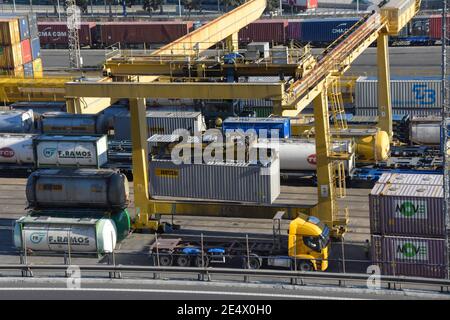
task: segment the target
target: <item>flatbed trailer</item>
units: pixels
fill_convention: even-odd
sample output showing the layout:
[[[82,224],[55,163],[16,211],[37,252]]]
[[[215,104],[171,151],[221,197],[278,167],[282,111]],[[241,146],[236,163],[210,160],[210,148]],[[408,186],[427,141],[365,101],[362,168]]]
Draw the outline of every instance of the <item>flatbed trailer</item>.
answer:
[[[329,228],[314,217],[302,218],[300,224],[295,220],[294,228],[290,228],[288,237],[281,235],[281,220],[284,212],[278,212],[273,219],[273,237],[234,237],[212,236],[205,237],[196,235],[165,235],[164,238],[156,237],[154,242],[150,246],[149,253],[154,264],[159,266],[202,267],[219,264],[225,264],[250,269],[278,267],[294,270],[310,271],[317,270],[323,271],[327,269],[330,243],[330,235]],[[318,227],[321,233],[313,235],[310,226]]]

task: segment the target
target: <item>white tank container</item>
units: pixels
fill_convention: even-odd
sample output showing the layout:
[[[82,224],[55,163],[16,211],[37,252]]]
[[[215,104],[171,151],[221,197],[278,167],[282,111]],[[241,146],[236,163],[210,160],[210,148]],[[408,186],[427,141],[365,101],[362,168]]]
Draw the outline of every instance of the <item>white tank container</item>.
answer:
[[[5,133],[30,133],[34,131],[34,119],[33,110],[24,111],[20,110],[11,110],[7,111],[0,111],[0,132]]]
[[[415,144],[432,145],[436,145],[440,144],[441,126],[441,119],[434,117],[423,117],[421,118],[413,118],[410,123],[410,141]]]
[[[279,150],[280,170],[305,171],[311,171],[316,170],[316,153],[315,142],[313,141],[298,139],[282,139],[272,142],[268,142],[268,140],[260,139],[255,146],[275,149]],[[333,143],[333,150],[337,152],[344,152],[350,154],[350,160],[347,160],[345,165],[346,169],[351,171],[354,166],[354,153],[351,141],[349,140],[344,140],[342,141]]]
[[[34,135],[24,134],[0,134],[0,163],[27,164],[34,164],[33,141]]]
[[[69,243],[68,239],[70,238],[70,252],[75,253],[95,253],[100,254],[109,253],[113,251],[116,245],[117,237],[117,233],[115,225],[111,219],[101,218],[61,218],[42,216],[25,216],[16,221],[14,232],[14,243],[17,248],[23,250],[25,249],[37,252],[69,252]]]
[[[55,167],[59,166],[66,167],[92,167],[99,168],[107,163],[107,135],[77,136],[40,135],[34,139],[34,149],[37,167]]]

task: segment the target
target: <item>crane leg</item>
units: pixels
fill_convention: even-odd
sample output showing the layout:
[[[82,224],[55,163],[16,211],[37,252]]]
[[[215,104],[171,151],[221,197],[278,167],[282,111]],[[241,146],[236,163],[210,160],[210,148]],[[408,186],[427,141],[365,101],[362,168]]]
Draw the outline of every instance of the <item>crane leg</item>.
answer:
[[[378,80],[378,109],[379,125],[380,129],[388,134],[390,140],[392,141],[393,134],[392,123],[392,111],[390,85],[389,55],[388,48],[388,34],[380,34],[377,40]]]
[[[330,138],[328,104],[326,89],[324,88],[320,94],[313,100],[314,108],[315,130],[316,150],[317,172],[318,201],[317,210],[317,215],[320,220],[325,223],[333,230],[334,220],[336,207],[335,202],[333,174],[333,168],[332,164],[329,160],[329,148]]]
[[[133,226],[137,229],[147,228],[156,229],[158,222],[149,219],[152,213],[149,199],[148,172],[148,161],[147,132],[146,111],[145,98],[135,98],[130,100],[130,106],[131,122],[133,125],[131,126],[132,148],[133,182],[134,186],[134,199],[136,214],[135,225]]]

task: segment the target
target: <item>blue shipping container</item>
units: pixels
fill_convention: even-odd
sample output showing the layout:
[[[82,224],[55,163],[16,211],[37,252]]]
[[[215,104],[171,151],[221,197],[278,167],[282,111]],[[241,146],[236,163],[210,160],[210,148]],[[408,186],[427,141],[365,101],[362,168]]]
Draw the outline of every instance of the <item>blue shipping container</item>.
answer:
[[[245,132],[248,130],[255,130],[260,137],[267,138],[289,138],[291,134],[290,119],[288,118],[276,117],[278,118],[264,118],[242,117],[238,118],[234,117],[231,117],[224,120],[222,125],[224,134],[235,131],[240,130]],[[276,129],[276,132],[272,131]]]
[[[33,78],[34,74],[33,70],[33,66],[32,62],[28,63],[23,65],[24,72],[24,76],[27,78]]]
[[[300,29],[300,37],[302,42],[321,43],[327,43],[331,42],[335,40],[343,34],[357,22],[359,21],[359,18],[337,18],[335,19],[315,19],[305,20],[301,22]]]
[[[34,38],[39,37],[36,14],[32,14],[30,13],[26,16],[28,16],[29,34],[30,38]]]
[[[27,16],[20,16],[19,18],[18,16],[19,25],[20,37],[21,41],[22,41],[29,38],[30,37],[28,20]]]
[[[40,50],[40,42],[39,37],[37,37],[32,39],[31,40],[31,44],[32,60],[36,60],[36,59],[40,58],[41,55]]]

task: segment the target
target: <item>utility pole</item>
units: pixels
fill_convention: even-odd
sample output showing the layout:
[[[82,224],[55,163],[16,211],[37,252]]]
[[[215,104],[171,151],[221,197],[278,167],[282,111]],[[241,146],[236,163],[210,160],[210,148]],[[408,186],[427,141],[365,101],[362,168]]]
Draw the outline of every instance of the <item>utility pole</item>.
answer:
[[[78,70],[81,68],[82,62],[81,57],[79,37],[78,30],[80,27],[81,14],[78,6],[76,6],[76,0],[66,0],[67,8],[67,19],[69,50],[69,65],[71,69]]]
[[[443,212],[446,224],[446,251],[447,273],[447,278],[450,278],[450,245],[449,241],[450,225],[450,158],[449,153],[450,151],[448,134],[450,133],[448,127],[450,124],[450,112],[449,95],[450,91],[447,70],[448,66],[447,47],[448,40],[447,29],[447,15],[448,7],[447,0],[443,0],[442,17],[442,34],[441,38],[442,44],[442,59],[441,63],[442,85],[441,91],[442,103],[442,130],[443,136],[441,140],[443,144],[441,148],[443,152],[444,162],[444,205]]]

